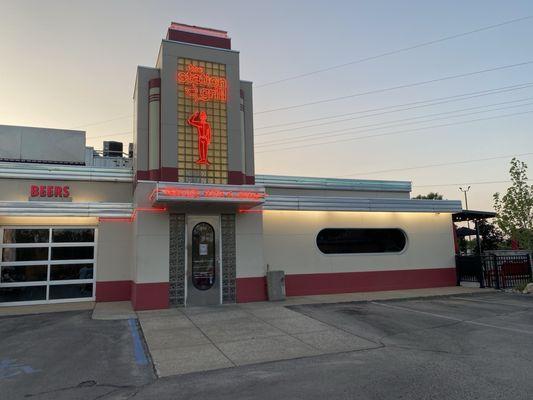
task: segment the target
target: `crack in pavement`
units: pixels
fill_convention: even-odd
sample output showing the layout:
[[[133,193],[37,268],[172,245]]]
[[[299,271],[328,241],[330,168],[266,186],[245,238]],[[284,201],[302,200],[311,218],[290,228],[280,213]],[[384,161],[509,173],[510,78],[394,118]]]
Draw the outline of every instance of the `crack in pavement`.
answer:
[[[118,390],[134,388],[139,387],[134,385],[122,385],[108,384],[104,383],[100,384],[96,383],[90,385],[84,384],[89,381],[85,381],[77,384],[78,385],[73,385],[36,393],[29,393],[24,395],[25,398],[29,398],[48,394],[57,393],[63,392],[71,390],[82,389],[90,387],[95,387],[110,388],[113,392]],[[100,398],[102,396],[100,395],[94,399]]]

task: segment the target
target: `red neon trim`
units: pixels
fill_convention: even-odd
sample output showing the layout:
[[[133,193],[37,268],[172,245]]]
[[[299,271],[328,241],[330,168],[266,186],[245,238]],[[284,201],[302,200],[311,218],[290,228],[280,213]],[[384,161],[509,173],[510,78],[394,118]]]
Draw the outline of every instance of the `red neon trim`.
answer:
[[[261,214],[263,213],[263,210],[261,209],[239,209],[238,212],[244,214],[250,214],[254,213]]]

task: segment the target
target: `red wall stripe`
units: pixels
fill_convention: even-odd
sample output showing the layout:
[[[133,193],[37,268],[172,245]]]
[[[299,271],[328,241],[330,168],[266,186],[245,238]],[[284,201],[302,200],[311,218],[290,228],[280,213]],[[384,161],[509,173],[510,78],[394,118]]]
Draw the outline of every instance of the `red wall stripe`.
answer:
[[[299,274],[286,275],[286,296],[299,296],[344,293],[410,289],[456,286],[456,276],[455,267],[447,268],[386,271],[337,273]],[[266,277],[256,278],[237,278],[237,302],[267,301],[266,282]]]
[[[128,280],[122,281],[96,281],[96,301],[99,302],[125,301],[129,301],[131,297],[131,292],[132,282]]]
[[[246,278],[236,278],[236,300],[238,303],[260,301],[267,301],[266,281],[266,277],[250,277]]]
[[[164,309],[169,307],[169,282],[160,282],[158,283],[132,283],[131,300],[133,308],[135,311],[141,310]]]

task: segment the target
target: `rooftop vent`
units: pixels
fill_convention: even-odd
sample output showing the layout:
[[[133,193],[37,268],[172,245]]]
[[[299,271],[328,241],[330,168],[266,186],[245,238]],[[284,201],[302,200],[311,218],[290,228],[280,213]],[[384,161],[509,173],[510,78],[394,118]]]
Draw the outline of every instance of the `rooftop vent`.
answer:
[[[106,157],[122,157],[123,153],[123,144],[122,142],[112,141],[104,141],[103,144],[103,156]]]

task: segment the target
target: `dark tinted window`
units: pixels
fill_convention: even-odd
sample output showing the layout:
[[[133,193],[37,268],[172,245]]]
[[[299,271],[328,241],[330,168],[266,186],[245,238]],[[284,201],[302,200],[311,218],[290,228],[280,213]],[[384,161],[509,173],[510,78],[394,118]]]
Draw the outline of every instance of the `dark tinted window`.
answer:
[[[94,242],[94,229],[68,229],[53,229],[52,234],[52,242],[58,243],[59,242]]]
[[[328,254],[382,253],[399,252],[405,248],[406,242],[406,237],[403,231],[399,229],[374,229],[328,228],[320,231],[316,239],[317,245],[321,252]]]
[[[28,286],[26,287],[18,287],[0,288],[0,303],[4,302],[27,301],[46,300],[46,286]]]
[[[47,281],[47,265],[37,265],[33,266],[3,266],[1,267],[0,283],[27,282],[38,281]]]
[[[14,243],[47,243],[49,238],[49,229],[11,229],[5,228],[3,238],[3,243],[7,244]]]
[[[48,248],[33,247],[31,248],[4,248],[2,254],[2,261],[6,262],[25,261],[40,261],[48,259]]]
[[[93,259],[94,255],[94,247],[88,246],[81,247],[52,247],[51,260],[74,260],[81,259],[79,260],[89,259]]]
[[[88,297],[92,297],[93,284],[68,284],[66,285],[51,285],[49,288],[49,296],[50,300],[55,299],[78,298]]]
[[[61,265],[51,265],[50,280],[65,280],[88,279],[93,279],[93,264],[63,264]]]

